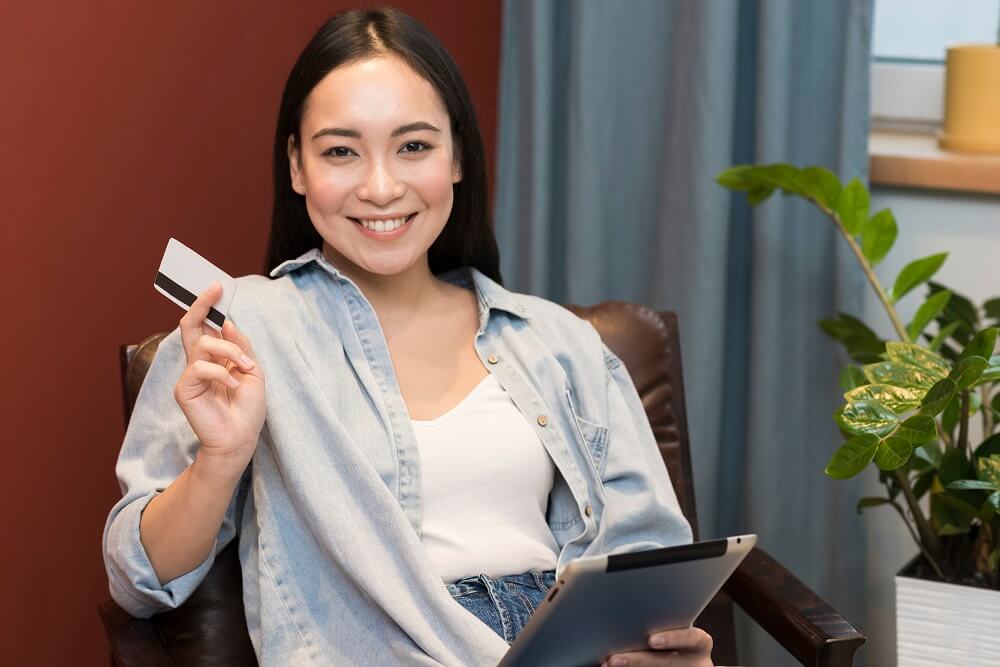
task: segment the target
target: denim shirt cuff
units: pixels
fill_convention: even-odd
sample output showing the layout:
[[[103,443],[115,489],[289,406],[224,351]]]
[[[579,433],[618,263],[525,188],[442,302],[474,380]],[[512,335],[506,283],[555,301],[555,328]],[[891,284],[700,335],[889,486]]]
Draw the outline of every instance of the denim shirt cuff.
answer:
[[[164,584],[160,583],[140,538],[140,522],[142,513],[146,507],[160,492],[156,491],[145,496],[137,498],[121,509],[109,531],[108,542],[110,557],[113,567],[108,570],[114,573],[111,583],[111,593],[116,602],[132,615],[145,619],[153,614],[178,607],[190,596],[203,580],[213,564],[217,545],[217,537],[205,560],[189,572]]]

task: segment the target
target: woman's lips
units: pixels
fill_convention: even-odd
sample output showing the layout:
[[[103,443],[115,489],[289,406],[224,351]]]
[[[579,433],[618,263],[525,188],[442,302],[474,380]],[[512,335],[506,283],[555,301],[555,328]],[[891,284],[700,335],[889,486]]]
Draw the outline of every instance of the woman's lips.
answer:
[[[366,228],[358,219],[350,218],[361,232],[361,233],[371,238],[379,240],[389,240],[397,238],[407,231],[418,214],[417,213],[412,213],[407,217],[405,222],[398,228],[390,232],[379,232]]]

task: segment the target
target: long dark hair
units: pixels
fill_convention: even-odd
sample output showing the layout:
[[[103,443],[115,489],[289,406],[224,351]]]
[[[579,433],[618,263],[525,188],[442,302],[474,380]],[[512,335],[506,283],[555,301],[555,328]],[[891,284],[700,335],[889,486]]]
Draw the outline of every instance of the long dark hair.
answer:
[[[430,269],[434,274],[464,266],[472,266],[501,284],[498,248],[490,221],[484,148],[471,99],[457,66],[438,39],[424,25],[394,7],[368,10],[353,10],[339,13],[324,23],[299,56],[285,84],[275,132],[273,163],[274,196],[271,231],[266,260],[267,271],[322,244],[322,239],[310,221],[303,196],[292,190],[287,149],[288,136],[293,136],[297,146],[301,146],[300,126],[305,100],[314,87],[331,71],[341,65],[388,53],[399,56],[434,87],[443,101],[450,119],[453,142],[460,159],[462,180],[454,185],[454,202],[448,221],[428,252]]]

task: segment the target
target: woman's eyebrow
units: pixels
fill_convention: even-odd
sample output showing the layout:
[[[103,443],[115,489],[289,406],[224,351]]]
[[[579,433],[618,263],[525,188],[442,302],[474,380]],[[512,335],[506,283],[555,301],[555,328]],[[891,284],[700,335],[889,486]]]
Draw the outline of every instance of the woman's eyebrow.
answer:
[[[400,126],[391,132],[390,137],[394,138],[404,134],[421,130],[428,130],[440,133],[440,129],[427,122],[419,121]],[[361,133],[355,129],[339,128],[334,127],[321,129],[312,136],[312,140],[325,136],[338,136],[361,139]]]

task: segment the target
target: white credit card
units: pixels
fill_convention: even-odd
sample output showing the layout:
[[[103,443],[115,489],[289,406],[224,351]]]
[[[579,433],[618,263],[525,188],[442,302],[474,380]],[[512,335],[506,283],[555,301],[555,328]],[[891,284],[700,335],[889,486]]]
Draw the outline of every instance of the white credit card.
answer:
[[[227,316],[237,285],[235,279],[174,238],[170,238],[154,281],[155,289],[187,311],[198,296],[216,282],[222,283],[223,293],[221,298],[210,310],[205,322],[216,330],[220,330]]]

